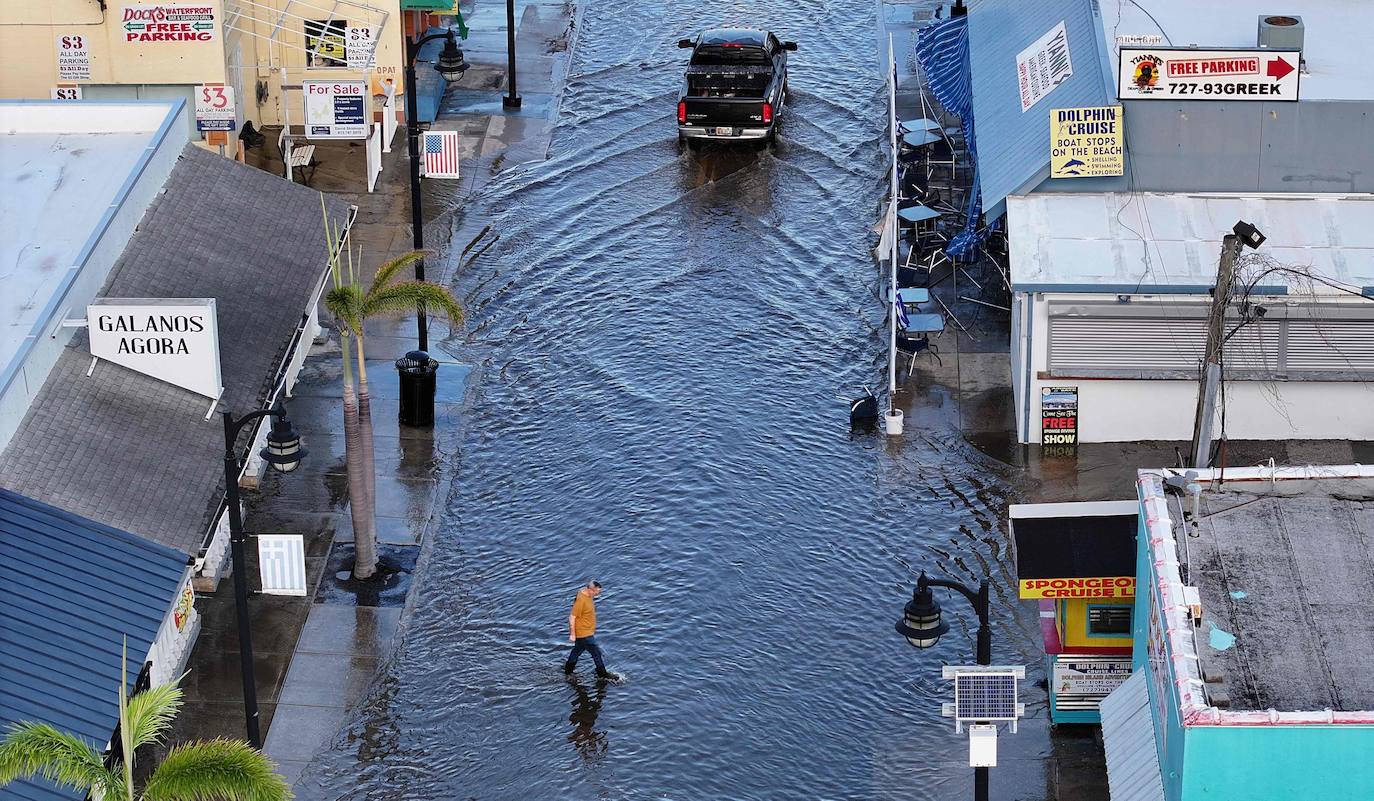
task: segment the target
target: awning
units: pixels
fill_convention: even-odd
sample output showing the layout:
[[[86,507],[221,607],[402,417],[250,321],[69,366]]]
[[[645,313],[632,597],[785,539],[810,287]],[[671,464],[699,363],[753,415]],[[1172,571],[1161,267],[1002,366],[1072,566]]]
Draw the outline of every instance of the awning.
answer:
[[[1165,801],[1145,671],[1139,670],[1100,702],[1100,711],[1111,801]]]
[[[981,196],[976,175],[977,159],[972,93],[972,82],[969,61],[967,16],[956,16],[924,26],[917,32],[916,56],[936,99],[947,112],[959,118],[970,161],[976,171],[968,198],[964,226],[950,241],[944,249],[951,257],[960,258],[973,254],[986,236],[978,227],[981,216]]]

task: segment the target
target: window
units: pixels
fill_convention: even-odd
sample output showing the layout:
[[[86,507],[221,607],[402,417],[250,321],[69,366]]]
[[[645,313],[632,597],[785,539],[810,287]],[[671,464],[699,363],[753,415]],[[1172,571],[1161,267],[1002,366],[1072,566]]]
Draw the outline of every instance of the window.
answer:
[[[696,50],[690,62],[692,66],[770,66],[772,62],[762,46],[727,43],[720,45],[703,45]]]
[[[1131,634],[1133,607],[1129,606],[1105,605],[1090,605],[1088,609],[1088,634],[1093,635],[1127,635]]]
[[[1051,307],[1048,337],[1049,372],[1057,377],[1176,379],[1196,379],[1207,336],[1206,308],[1197,305],[1147,303],[1111,309],[1088,303],[1067,304],[1061,312]],[[1240,326],[1234,317],[1227,318],[1225,358],[1228,373],[1239,380],[1306,379],[1365,380],[1374,367],[1374,316],[1366,309],[1317,305],[1290,306],[1274,302],[1263,318]]]
[[[305,41],[307,52],[307,67],[346,67],[346,35],[347,22],[343,20],[329,19],[327,20],[308,20],[304,22]]]

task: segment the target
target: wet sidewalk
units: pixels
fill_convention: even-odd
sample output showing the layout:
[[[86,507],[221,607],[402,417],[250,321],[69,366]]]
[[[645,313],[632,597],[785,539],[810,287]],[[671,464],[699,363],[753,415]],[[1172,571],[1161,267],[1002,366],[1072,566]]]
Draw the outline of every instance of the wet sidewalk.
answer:
[[[249,535],[291,533],[305,536],[308,595],[301,597],[260,595],[256,549],[250,545],[247,558],[257,691],[265,750],[293,785],[311,760],[334,742],[351,707],[364,696],[398,636],[411,575],[458,462],[458,442],[469,367],[454,359],[451,332],[443,320],[430,320],[430,354],[440,362],[434,428],[421,430],[399,424],[399,383],[392,361],[417,347],[415,318],[376,320],[366,324],[368,365],[375,433],[378,538],[381,558],[396,571],[380,582],[354,582],[348,577],[354,554],[342,431],[342,365],[337,336],[323,313],[324,331],[314,344],[286,408],[310,452],[295,473],[266,475],[257,491],[244,491],[245,525]],[[424,182],[428,278],[442,281],[460,262],[448,250],[462,248],[486,223],[463,215],[464,200],[502,170],[546,155],[557,107],[556,90],[566,74],[575,8],[564,4],[523,3],[517,28],[520,86],[534,89],[521,109],[504,114],[504,5],[484,6],[468,17],[474,42],[464,45],[472,69],[450,90],[435,129],[463,130],[463,180]],[[365,192],[365,154],[361,142],[318,141],[311,187],[344,198],[358,208],[349,243],[362,250],[363,281],[368,281],[380,264],[411,249],[405,128],[400,127],[373,193]],[[198,595],[203,630],[188,663],[185,706],[170,741],[244,736],[245,728],[232,581],[222,581],[214,592]],[[283,171],[274,130],[268,129],[265,146],[248,152],[249,163],[280,175]]]

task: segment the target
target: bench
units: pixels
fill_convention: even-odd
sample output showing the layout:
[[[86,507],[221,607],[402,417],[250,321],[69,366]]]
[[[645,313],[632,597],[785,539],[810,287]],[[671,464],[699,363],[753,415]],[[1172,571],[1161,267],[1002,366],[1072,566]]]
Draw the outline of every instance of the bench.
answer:
[[[285,170],[285,177],[289,180],[294,180],[294,172],[299,171],[304,185],[309,186],[319,162],[314,159],[315,145],[311,144],[294,145],[296,141],[305,142],[304,137],[291,135],[284,126],[279,137],[278,142]]]

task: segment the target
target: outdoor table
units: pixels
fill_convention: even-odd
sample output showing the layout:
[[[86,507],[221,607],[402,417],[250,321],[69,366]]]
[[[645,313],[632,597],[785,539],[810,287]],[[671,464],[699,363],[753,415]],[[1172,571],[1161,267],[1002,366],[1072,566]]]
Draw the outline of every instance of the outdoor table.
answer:
[[[924,132],[938,131],[942,129],[941,123],[928,118],[921,118],[919,119],[908,120],[899,122],[899,129],[904,133],[926,131]]]
[[[921,147],[943,140],[940,134],[929,131],[914,131],[903,135],[902,140],[906,145],[913,147]]]
[[[907,307],[913,307],[930,301],[929,289],[923,287],[899,287],[897,291],[897,297],[902,304]],[[891,298],[891,286],[884,284],[883,297],[890,302]]]
[[[903,329],[908,333],[917,334],[942,332],[945,327],[945,321],[943,315],[937,313],[907,314],[907,324]]]
[[[924,205],[914,205],[906,208],[902,208],[898,210],[897,214],[900,219],[909,223],[918,223],[935,219],[941,216],[941,213]]]

